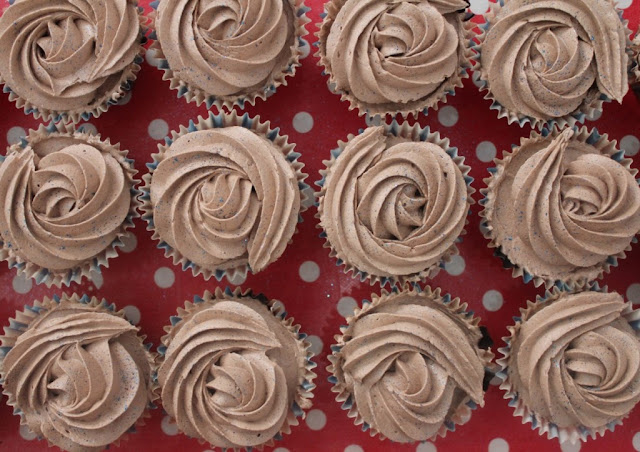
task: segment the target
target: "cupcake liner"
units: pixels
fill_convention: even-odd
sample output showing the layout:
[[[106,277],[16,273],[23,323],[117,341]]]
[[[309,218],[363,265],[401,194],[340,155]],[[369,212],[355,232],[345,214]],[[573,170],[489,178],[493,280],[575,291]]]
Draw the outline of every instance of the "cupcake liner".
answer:
[[[131,90],[143,63],[146,50],[144,47],[147,41],[147,35],[149,26],[147,17],[144,14],[144,8],[137,5],[137,9],[140,26],[138,52],[131,64],[123,70],[119,82],[114,91],[106,94],[99,104],[96,104],[93,108],[69,110],[70,111],[60,111],[41,108],[22,98],[12,90],[0,76],[0,84],[4,93],[8,93],[10,102],[15,102],[16,108],[23,110],[26,115],[33,115],[35,119],[38,119],[44,122],[65,123],[72,123],[76,124],[82,121],[89,121],[91,117],[98,118],[100,115],[108,110],[110,106],[118,104],[118,101],[126,95]]]
[[[279,433],[258,446],[234,448],[233,451],[242,451],[261,450],[266,446],[273,446],[274,442],[282,439],[283,435],[291,433],[291,427],[299,425],[299,418],[305,419],[306,415],[305,410],[310,409],[312,405],[313,391],[316,386],[313,382],[317,375],[312,370],[317,366],[312,360],[313,354],[310,349],[311,344],[307,339],[307,334],[300,332],[300,324],[295,324],[293,317],[288,317],[283,304],[279,300],[271,299],[260,293],[255,293],[250,289],[244,289],[237,287],[233,290],[228,287],[224,289],[217,287],[213,293],[207,291],[201,296],[194,296],[193,302],[185,301],[184,307],[177,307],[177,316],[171,316],[170,325],[163,327],[166,334],[161,339],[162,345],[158,347],[159,358],[158,367],[162,364],[167,350],[171,342],[171,332],[174,327],[181,322],[188,319],[196,313],[206,307],[210,307],[221,301],[247,298],[258,301],[264,305],[273,315],[295,338],[300,350],[304,357],[304,374],[299,379],[299,386],[295,398]],[[207,442],[202,439],[197,439],[201,445]]]
[[[122,238],[129,234],[128,229],[134,227],[133,219],[140,217],[138,210],[141,204],[138,199],[139,192],[135,187],[140,181],[134,178],[137,172],[134,166],[134,160],[127,157],[129,151],[120,149],[120,143],[112,144],[109,138],[101,140],[100,134],[94,135],[76,130],[74,124],[54,123],[45,126],[41,124],[37,130],[30,129],[26,138],[21,138],[20,142],[9,147],[6,153],[19,153],[28,148],[31,143],[37,143],[49,137],[77,137],[100,149],[108,149],[109,153],[120,163],[126,178],[130,178],[130,187],[131,197],[129,211],[112,243],[100,253],[76,267],[62,271],[48,269],[31,262],[28,262],[17,256],[12,248],[6,247],[4,242],[0,236],[0,261],[7,261],[9,268],[16,268],[18,275],[22,275],[27,278],[33,278],[37,284],[44,284],[48,287],[55,286],[59,287],[63,285],[68,286],[73,282],[80,283],[84,276],[92,281],[92,274],[100,274],[102,266],[109,268],[108,260],[118,256],[117,248],[125,246]],[[0,156],[0,166],[6,157]]]
[[[511,355],[511,343],[523,323],[541,309],[559,299],[562,294],[570,294],[591,291],[608,293],[607,285],[601,288],[597,282],[582,284],[572,287],[562,284],[557,285],[545,292],[544,296],[537,295],[535,302],[528,300],[525,307],[520,309],[520,315],[514,318],[515,324],[508,327],[509,335],[502,338],[506,345],[498,350],[503,356],[496,360],[499,367],[496,378],[500,380],[500,389],[506,391],[503,398],[509,401],[508,405],[514,408],[514,417],[522,417],[522,424],[531,423],[531,430],[538,430],[540,437],[546,433],[548,439],[558,438],[560,443],[569,442],[573,444],[586,441],[590,438],[595,439],[599,436],[603,436],[608,431],[613,432],[616,426],[622,424],[624,418],[629,417],[629,412],[623,418],[597,429],[591,429],[581,426],[570,429],[559,428],[554,424],[535,415],[524,403],[512,385],[508,377],[509,360]],[[622,314],[636,333],[636,336],[640,338],[640,311],[634,310],[631,302],[627,301],[625,309]]]
[[[406,121],[400,124],[394,120],[390,124],[382,123],[386,134],[434,144],[442,148],[451,158],[459,168],[467,186],[467,200],[469,209],[464,227],[455,241],[447,251],[441,257],[439,265],[427,268],[417,274],[409,275],[402,275],[390,277],[374,275],[361,270],[346,261],[340,253],[332,245],[321,223],[316,224],[316,228],[321,230],[319,237],[325,240],[323,247],[330,249],[329,256],[337,259],[336,266],[344,266],[343,272],[347,274],[351,272],[353,278],[357,278],[362,282],[368,281],[371,286],[377,283],[384,288],[388,283],[391,288],[398,285],[402,286],[414,282],[423,282],[427,279],[434,278],[445,265],[450,262],[452,257],[460,254],[456,244],[462,242],[462,238],[466,233],[466,228],[469,222],[468,217],[471,213],[471,207],[475,202],[472,196],[476,191],[471,185],[474,179],[470,175],[470,167],[464,164],[465,158],[459,155],[457,147],[451,147],[449,138],[442,137],[438,131],[431,131],[429,127],[421,128],[417,122],[411,127]],[[318,213],[314,216],[320,221],[323,210],[323,199],[326,192],[325,184],[329,171],[349,143],[357,135],[349,134],[346,141],[338,141],[338,148],[331,150],[331,156],[329,160],[324,160],[325,169],[320,170],[321,179],[314,184],[320,189],[315,194]],[[364,130],[360,129],[358,135],[362,134]]]
[[[301,154],[295,151],[295,144],[288,142],[288,136],[279,134],[279,128],[271,129],[270,122],[261,122],[260,116],[251,117],[246,113],[241,117],[235,110],[228,114],[222,113],[214,115],[211,111],[207,119],[199,115],[196,121],[190,120],[187,126],[180,126],[179,131],[171,131],[171,137],[166,137],[164,145],[158,144],[158,153],[152,154],[153,162],[146,164],[150,171],[143,176],[144,185],[140,187],[142,207],[142,218],[148,223],[147,230],[153,232],[152,239],[159,241],[157,247],[164,250],[165,257],[171,257],[174,265],[180,264],[183,271],[191,269],[193,276],[203,275],[205,280],[209,280],[212,276],[220,282],[225,275],[230,283],[235,284],[234,281],[244,280],[250,270],[248,264],[224,270],[220,269],[213,270],[200,267],[185,257],[177,250],[164,241],[155,229],[153,217],[154,208],[151,202],[150,191],[153,174],[158,165],[164,158],[164,154],[174,141],[184,135],[195,131],[236,126],[242,127],[252,131],[266,138],[279,148],[296,173],[301,202],[298,218],[298,224],[303,221],[302,214],[309,206],[307,192],[310,187],[304,182],[308,176],[302,172],[304,164],[298,160]],[[294,235],[299,231],[295,228]],[[293,236],[288,243],[292,242]]]
[[[392,119],[399,114],[405,119],[411,116],[417,119],[420,113],[427,115],[429,110],[437,111],[441,104],[447,104],[447,96],[455,96],[455,89],[463,87],[463,79],[470,77],[468,71],[471,67],[470,61],[474,52],[465,44],[473,38],[473,28],[469,20],[472,16],[469,12],[461,18],[461,22],[459,54],[459,67],[457,72],[451,76],[439,90],[440,94],[436,102],[426,103],[422,101],[413,101],[394,111],[389,111],[375,104],[366,104],[360,101],[349,92],[345,92],[336,88],[334,77],[330,70],[331,66],[326,56],[326,41],[333,23],[340,10],[348,0],[328,0],[324,6],[324,12],[320,15],[323,21],[317,24],[318,30],[315,34],[317,38],[315,44],[319,50],[314,54],[319,60],[317,64],[323,68],[322,75],[330,75],[327,84],[328,88],[333,94],[340,95],[341,100],[349,103],[349,111],[357,109],[358,115],[381,116],[384,122],[389,115]]]
[[[366,423],[360,414],[356,405],[355,399],[348,390],[346,385],[338,354],[346,343],[345,336],[349,334],[353,322],[386,300],[392,300],[394,296],[402,293],[395,286],[390,292],[383,289],[380,296],[376,294],[371,294],[371,300],[362,300],[362,308],[356,307],[352,316],[346,317],[347,325],[340,326],[340,333],[334,336],[336,343],[331,346],[332,353],[327,357],[330,363],[327,369],[330,375],[328,381],[332,384],[331,391],[336,394],[335,400],[340,403],[342,410],[347,411],[347,417],[354,419],[355,426],[362,426],[363,432],[368,430],[371,437],[379,436],[382,441],[386,438],[372,426]],[[492,368],[492,362],[494,355],[490,348],[492,342],[484,327],[479,326],[480,318],[475,316],[473,312],[467,309],[468,305],[457,298],[452,298],[450,294],[443,294],[440,288],[433,289],[429,286],[422,288],[414,283],[411,290],[403,292],[416,296],[424,292],[433,302],[446,308],[446,312],[451,316],[462,320],[473,328],[477,328],[482,337],[478,345],[480,352],[480,359],[484,362],[485,376],[483,383],[483,389],[485,393],[494,374]],[[445,437],[449,431],[454,432],[457,426],[463,425],[469,421],[473,412],[478,405],[467,396],[459,405],[453,414],[442,425],[436,435],[424,440],[433,440],[439,437]]]
[[[484,98],[491,101],[490,109],[498,111],[497,118],[507,118],[508,124],[517,123],[521,128],[528,124],[531,128],[540,130],[545,127],[550,128],[556,126],[561,129],[583,123],[587,119],[598,117],[602,111],[604,102],[611,102],[611,99],[596,88],[590,90],[581,105],[573,112],[564,116],[546,120],[538,119],[511,111],[499,103],[492,93],[487,80],[481,78],[481,62],[482,46],[490,27],[492,21],[494,21],[501,8],[509,0],[497,0],[497,3],[489,2],[489,9],[484,16],[485,22],[481,24],[472,24],[479,27],[479,33],[475,36],[475,40],[469,40],[468,43],[474,54],[471,58],[473,62],[472,75],[473,81],[479,88],[481,93],[486,91]],[[621,10],[615,8],[627,33],[627,48],[629,47],[631,31],[628,26],[628,20],[623,19]]]
[[[88,305],[102,312],[108,313],[121,318],[126,319],[124,310],[117,310],[115,304],[104,299],[100,300],[95,297],[90,297],[86,294],[80,295],[74,293],[69,296],[63,292],[61,296],[55,295],[51,298],[45,297],[41,300],[34,300],[32,305],[25,305],[23,310],[17,310],[14,317],[9,319],[9,326],[4,326],[4,335],[0,336],[0,373],[1,383],[4,383],[5,373],[3,366],[4,358],[14,346],[20,335],[25,332],[42,311],[47,311],[54,308],[62,301],[70,301]],[[104,449],[112,445],[118,446],[129,439],[129,435],[136,433],[138,429],[147,424],[144,420],[151,417],[150,410],[156,408],[155,401],[160,397],[156,374],[156,362],[157,354],[151,351],[152,343],[145,343],[146,335],[139,335],[141,328],[137,327],[138,332],[137,336],[142,346],[146,349],[152,376],[151,384],[149,391],[151,399],[142,414],[126,433]],[[23,413],[13,395],[3,388],[3,393],[7,398],[7,404],[13,408],[13,415],[20,415],[20,425],[28,427]],[[53,443],[47,442],[49,447],[54,447]],[[38,440],[44,439],[39,435]]]
[[[585,267],[580,273],[561,281],[548,277],[537,276],[525,266],[513,262],[503,251],[495,236],[491,219],[495,208],[495,197],[490,196],[508,164],[517,152],[519,148],[548,136],[556,137],[562,132],[556,127],[549,129],[545,127],[541,132],[532,131],[528,138],[522,137],[518,146],[512,146],[512,151],[504,151],[501,159],[494,159],[495,166],[489,169],[490,177],[483,179],[487,187],[480,190],[484,198],[479,202],[483,209],[479,214],[481,218],[481,231],[485,238],[490,241],[487,247],[496,249],[494,254],[502,260],[504,268],[512,269],[512,278],[522,277],[525,284],[531,282],[537,287],[544,284],[547,289],[558,283],[569,286],[584,285],[589,281],[602,278],[605,273],[609,273],[612,267],[618,267],[618,260],[626,258],[626,252],[631,251],[631,244],[637,243],[637,238],[633,238],[625,250],[615,255],[610,256],[592,269]],[[624,151],[616,149],[616,141],[610,141],[607,134],[602,135],[594,128],[590,130],[585,126],[579,127],[575,125],[571,127],[575,132],[572,139],[588,144],[599,150],[602,155],[608,155],[627,169],[635,178],[639,171],[631,166],[633,160],[624,156]]]
[[[304,38],[308,33],[306,25],[312,21],[306,15],[311,9],[304,4],[304,0],[289,0],[293,8],[296,21],[295,41],[291,47],[292,53],[287,65],[282,71],[276,74],[272,74],[261,90],[253,93],[229,96],[215,96],[182,80],[175,75],[163,53],[161,45],[157,38],[155,22],[157,14],[157,10],[161,0],[155,0],[149,4],[154,10],[149,16],[152,21],[152,31],[149,37],[152,41],[150,48],[154,53],[159,62],[157,67],[163,71],[162,79],[170,82],[170,89],[176,90],[178,98],[184,97],[187,103],[195,102],[198,107],[205,102],[207,110],[215,106],[218,111],[224,109],[231,112],[235,105],[244,110],[247,104],[253,106],[258,98],[264,100],[274,94],[279,86],[287,86],[287,78],[295,75],[297,69],[301,64],[300,59],[305,57],[305,49],[308,44]]]

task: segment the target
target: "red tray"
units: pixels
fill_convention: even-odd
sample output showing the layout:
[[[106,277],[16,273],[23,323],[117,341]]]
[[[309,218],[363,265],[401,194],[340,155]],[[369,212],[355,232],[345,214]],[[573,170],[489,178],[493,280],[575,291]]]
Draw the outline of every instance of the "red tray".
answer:
[[[310,336],[316,352],[317,374],[314,404],[305,421],[276,444],[276,452],[312,451],[367,452],[392,450],[424,452],[445,451],[483,451],[498,452],[532,450],[565,451],[640,450],[640,409],[636,409],[622,426],[598,440],[574,446],[546,439],[516,418],[496,385],[489,387],[485,407],[475,410],[469,423],[433,443],[401,445],[371,437],[359,429],[334,400],[327,378],[327,352],[344,318],[359,301],[380,289],[347,277],[329,256],[316,228],[315,207],[305,212],[300,230],[280,260],[258,275],[250,275],[242,285],[283,301],[288,311]],[[173,265],[151,239],[143,220],[135,221],[135,240],[93,281],[63,289],[103,297],[125,309],[156,347],[169,318],[184,301],[222,284],[194,276]],[[296,143],[311,185],[320,178],[318,171],[338,141],[366,126],[365,121],[329,92],[314,55],[307,57],[295,77],[266,102],[260,101],[248,112],[269,120]],[[430,283],[464,300],[482,319],[495,342],[494,350],[503,344],[501,338],[521,306],[544,290],[512,277],[489,248],[479,229],[479,204],[475,205],[460,251],[462,256]],[[180,125],[208,112],[177,97],[148,56],[127,105],[114,107],[87,125],[129,150],[141,177],[160,139]],[[451,139],[472,169],[475,189],[483,188],[492,149],[500,153],[530,131],[498,119],[470,79],[442,109],[418,120]],[[175,426],[158,407],[147,424],[120,446],[123,450],[204,451],[209,447],[178,433]],[[629,156],[637,153],[640,147],[640,103],[631,91],[622,104],[606,103],[601,119],[586,124],[618,140]],[[62,292],[21,279],[3,263],[0,267],[0,324],[33,299]],[[4,398],[0,407],[0,450],[36,451],[46,448],[44,441],[35,441],[33,434],[20,425]],[[640,304],[640,246],[636,246],[604,279],[603,283]],[[15,108],[5,93],[0,96],[0,144],[14,141],[39,123]],[[637,30],[640,17],[640,1],[621,0],[631,30]],[[323,1],[307,0],[311,21],[319,23]],[[316,25],[310,24],[308,41],[315,42]],[[151,11],[147,0],[141,0],[147,12]],[[474,1],[474,9],[487,0]],[[9,5],[3,0],[0,9]]]

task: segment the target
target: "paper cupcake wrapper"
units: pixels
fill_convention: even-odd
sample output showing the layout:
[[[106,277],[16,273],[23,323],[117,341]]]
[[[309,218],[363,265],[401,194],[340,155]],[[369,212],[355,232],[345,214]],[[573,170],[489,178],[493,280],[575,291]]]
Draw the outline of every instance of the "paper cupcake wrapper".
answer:
[[[261,450],[266,446],[273,446],[274,442],[282,439],[284,434],[291,434],[291,427],[299,426],[299,418],[303,419],[307,416],[305,410],[309,410],[312,405],[313,391],[316,386],[313,382],[317,375],[312,371],[317,365],[312,361],[313,355],[310,349],[311,344],[307,339],[307,334],[300,332],[300,324],[295,324],[293,317],[287,317],[287,313],[281,301],[273,299],[269,299],[261,293],[255,293],[250,289],[243,290],[239,286],[232,290],[229,286],[224,289],[217,287],[213,293],[207,291],[201,296],[194,296],[193,302],[185,301],[184,307],[177,307],[177,315],[170,317],[170,325],[165,326],[164,330],[167,334],[161,338],[162,345],[158,347],[159,358],[158,363],[158,369],[163,362],[168,347],[170,346],[172,329],[181,322],[189,319],[196,313],[221,301],[247,298],[258,301],[270,311],[295,338],[301,352],[304,356],[304,370],[294,399],[280,432],[272,438],[267,439],[260,446],[235,448],[226,450],[242,451]],[[202,444],[206,443],[202,438],[196,438]]]
[[[97,311],[105,312],[121,318],[126,319],[124,310],[117,310],[115,304],[104,299],[100,300],[95,297],[90,297],[86,294],[80,295],[74,293],[70,295],[63,293],[60,295],[55,295],[51,298],[46,297],[42,300],[34,300],[32,305],[25,305],[23,309],[16,311],[15,316],[9,319],[9,325],[4,327],[4,335],[0,336],[0,377],[3,384],[5,377],[3,362],[4,358],[14,346],[20,335],[25,332],[42,311],[48,311],[55,308],[62,301],[71,301],[95,307]],[[138,420],[117,440],[104,448],[108,448],[112,445],[118,446],[124,441],[128,440],[128,436],[137,432],[139,428],[146,425],[145,420],[151,416],[149,411],[156,408],[155,401],[160,398],[156,372],[156,353],[151,352],[152,343],[145,343],[146,335],[137,334],[137,338],[146,351],[153,378],[150,382],[148,405]],[[7,404],[13,408],[13,415],[20,415],[20,424],[28,427],[25,417],[13,395],[3,388],[3,394],[8,397]],[[55,447],[52,443],[47,442],[49,447]],[[38,440],[46,439],[39,435]],[[136,328],[140,333],[140,327]]]
[[[361,426],[363,432],[368,431],[371,437],[378,435],[382,441],[385,437],[371,425],[367,424],[361,416],[358,410],[355,399],[349,391],[345,383],[341,363],[340,353],[346,342],[345,337],[349,332],[354,322],[373,308],[401,293],[419,294],[424,292],[432,302],[446,307],[449,315],[461,319],[483,335],[478,346],[480,357],[484,364],[485,372],[483,387],[485,394],[493,377],[492,362],[494,355],[490,348],[492,341],[484,327],[479,326],[480,318],[475,316],[473,312],[467,309],[467,303],[462,303],[459,298],[452,298],[450,294],[443,294],[440,288],[433,289],[429,286],[422,288],[415,283],[410,290],[399,291],[396,286],[389,292],[383,289],[381,295],[371,294],[371,300],[362,300],[362,308],[356,307],[352,316],[346,317],[347,325],[340,326],[340,334],[334,336],[336,343],[331,346],[332,353],[327,357],[330,363],[327,369],[330,375],[328,381],[332,384],[331,391],[336,394],[335,400],[341,404],[341,408],[347,412],[347,417],[354,419],[355,426]],[[435,435],[423,441],[433,440],[439,437],[445,437],[448,432],[454,432],[457,426],[463,425],[469,421],[473,412],[478,405],[467,396],[459,405],[455,411],[443,424]]]
[[[491,101],[490,109],[498,112],[497,118],[506,118],[509,124],[516,123],[522,128],[528,123],[531,128],[540,130],[544,127],[551,128],[555,125],[561,129],[583,123],[588,119],[596,117],[602,112],[604,102],[611,102],[610,98],[604,94],[599,92],[597,88],[590,90],[581,105],[574,111],[561,117],[545,119],[534,118],[508,109],[501,104],[494,96],[487,80],[483,79],[481,75],[481,62],[482,46],[491,25],[502,7],[509,0],[497,0],[497,3],[489,3],[489,11],[484,15],[485,23],[478,25],[480,31],[476,36],[475,40],[469,40],[468,44],[475,54],[470,58],[474,61],[473,69],[473,81],[479,88],[481,93],[486,91],[484,98]],[[616,8],[617,12],[624,27],[627,31],[627,49],[631,43],[630,38],[631,31],[628,27],[628,20],[623,19],[622,12]]]
[[[288,142],[288,136],[279,134],[279,128],[271,129],[269,121],[261,123],[260,116],[251,117],[246,113],[240,117],[235,110],[228,114],[224,113],[216,114],[210,112],[208,118],[199,116],[196,121],[190,120],[187,126],[180,126],[179,131],[171,131],[171,137],[166,137],[164,145],[158,144],[158,153],[152,154],[153,162],[146,164],[150,171],[143,176],[144,185],[140,187],[141,194],[140,199],[142,203],[143,218],[148,224],[147,230],[153,232],[152,239],[159,241],[157,247],[164,250],[165,257],[172,258],[174,265],[181,265],[183,272],[190,268],[194,277],[202,274],[206,281],[213,277],[220,282],[225,275],[230,283],[235,284],[234,281],[244,280],[250,270],[248,264],[228,269],[210,269],[201,267],[185,257],[176,249],[163,240],[155,229],[153,217],[154,208],[151,201],[150,191],[153,174],[164,154],[174,141],[186,134],[196,131],[237,126],[245,128],[267,139],[280,149],[296,174],[301,200],[298,223],[303,221],[302,214],[309,206],[307,193],[310,188],[304,181],[309,176],[301,171],[305,165],[297,159],[302,155],[295,151],[295,144]],[[299,231],[296,227],[294,235]],[[290,245],[294,237],[289,240]]]
[[[459,68],[439,90],[441,95],[434,101],[412,101],[394,111],[387,111],[381,105],[363,103],[349,92],[349,93],[337,89],[334,77],[331,71],[331,65],[326,55],[326,42],[332,25],[340,10],[347,0],[330,0],[324,4],[324,11],[321,15],[322,21],[317,24],[318,30],[315,34],[318,40],[313,44],[319,48],[315,55],[319,60],[317,64],[323,68],[323,75],[330,75],[327,84],[328,88],[333,94],[340,95],[341,100],[349,103],[349,111],[357,109],[359,115],[381,116],[385,120],[388,115],[393,119],[398,113],[405,119],[411,116],[417,119],[420,113],[427,115],[429,110],[437,111],[440,105],[447,103],[447,96],[455,96],[455,89],[463,87],[463,79],[468,78],[468,71],[471,67],[470,61],[474,52],[465,44],[473,38],[473,28],[468,20],[472,17],[471,13],[461,14],[462,28],[460,33],[459,62]]]
[[[402,286],[414,282],[423,282],[429,278],[434,278],[452,257],[460,253],[455,243],[461,243],[469,222],[467,218],[463,229],[458,237],[440,259],[439,264],[426,268],[418,273],[410,275],[381,276],[368,273],[349,263],[331,243],[321,223],[316,224],[316,228],[322,230],[319,237],[325,240],[323,247],[330,249],[329,256],[337,259],[336,266],[344,266],[343,272],[347,274],[351,272],[353,278],[357,278],[362,282],[368,281],[372,286],[378,282],[382,288],[388,284],[393,287],[398,285]],[[464,164],[465,158],[459,155],[457,147],[451,147],[449,139],[440,135],[437,131],[432,132],[429,127],[421,128],[417,122],[411,127],[406,121],[400,124],[394,120],[390,124],[382,123],[386,134],[434,144],[442,148],[453,160],[460,170],[467,187],[467,200],[469,209],[467,217],[471,214],[471,207],[475,202],[472,197],[476,190],[471,185],[474,179],[470,175],[470,167]],[[314,184],[320,189],[315,194],[318,213],[314,216],[320,221],[323,210],[323,201],[326,190],[325,184],[329,172],[348,144],[357,135],[349,134],[346,141],[338,141],[338,148],[331,150],[330,160],[323,161],[325,169],[320,170],[321,179]],[[359,135],[363,133],[366,129],[359,129]]]
[[[609,273],[612,267],[618,267],[618,260],[626,258],[626,252],[631,251],[631,243],[637,243],[637,238],[634,236],[625,250],[608,258],[594,267],[587,267],[576,272],[571,277],[563,278],[546,277],[537,275],[523,264],[513,262],[509,256],[502,250],[501,246],[494,234],[492,219],[496,202],[495,197],[491,196],[499,180],[505,171],[505,167],[523,146],[548,136],[555,137],[562,132],[555,127],[550,129],[545,127],[540,132],[532,131],[528,138],[522,137],[519,145],[513,145],[511,151],[503,151],[503,159],[494,159],[495,166],[488,169],[490,177],[483,179],[487,187],[480,190],[484,198],[479,202],[483,209],[479,214],[481,218],[481,230],[485,238],[490,241],[487,247],[496,249],[494,254],[502,260],[504,268],[512,269],[512,278],[522,277],[525,284],[531,282],[537,287],[544,284],[547,289],[558,283],[569,286],[583,285],[590,281],[602,278],[605,273]],[[590,130],[585,126],[579,127],[575,125],[571,127],[575,133],[572,139],[586,143],[598,149],[602,155],[608,155],[627,169],[635,178],[639,171],[631,166],[633,160],[624,156],[624,150],[616,149],[616,141],[610,141],[607,134],[602,135],[594,128]]]
[[[10,88],[0,76],[0,82],[3,92],[9,94],[9,100],[15,103],[16,108],[23,110],[26,115],[31,115],[44,122],[78,123],[82,121],[88,121],[92,117],[97,118],[108,110],[110,106],[115,105],[131,90],[143,63],[146,50],[144,46],[147,42],[148,20],[144,13],[144,7],[137,6],[140,25],[138,52],[131,64],[123,70],[118,84],[113,92],[107,92],[99,102],[90,108],[61,111],[42,108],[21,97]]]
[[[108,260],[118,256],[117,248],[124,247],[123,237],[129,235],[128,229],[134,227],[133,219],[140,217],[138,210],[141,204],[138,199],[139,191],[135,188],[139,181],[135,177],[137,171],[134,166],[134,160],[127,157],[129,151],[120,149],[120,143],[112,144],[109,138],[101,140],[100,134],[94,135],[76,130],[74,124],[54,123],[45,126],[41,124],[37,130],[29,129],[28,136],[8,148],[7,153],[18,153],[29,147],[30,143],[37,142],[50,136],[73,136],[84,140],[90,144],[99,144],[101,148],[108,148],[110,153],[118,160],[125,174],[125,178],[129,178],[131,197],[129,211],[112,243],[100,253],[87,260],[78,266],[63,271],[44,268],[37,264],[27,261],[16,255],[13,248],[7,247],[0,236],[0,261],[7,261],[9,268],[16,268],[18,275],[22,275],[27,278],[33,278],[37,284],[44,284],[48,287],[55,286],[68,286],[73,282],[79,283],[85,277],[92,281],[92,274],[101,273],[101,266],[108,267]],[[0,165],[5,160],[6,156],[0,156]]]
[[[505,391],[504,398],[509,400],[508,405],[514,408],[514,417],[522,417],[522,424],[531,423],[532,430],[538,430],[539,436],[546,434],[548,439],[558,438],[561,443],[569,442],[574,444],[589,438],[595,439],[599,436],[603,436],[608,431],[613,432],[616,426],[622,424],[624,418],[628,417],[628,413],[620,419],[598,429],[594,429],[581,426],[569,429],[565,428],[560,428],[556,425],[535,415],[524,403],[510,381],[508,371],[512,340],[519,331],[523,323],[537,312],[557,300],[564,294],[570,294],[588,291],[608,293],[607,286],[600,287],[597,282],[572,287],[562,284],[555,285],[551,290],[547,290],[543,296],[538,295],[535,302],[528,300],[525,307],[520,309],[520,315],[514,318],[515,324],[508,327],[509,335],[502,338],[507,345],[497,350],[504,355],[496,360],[499,367],[496,377],[501,381],[500,388]],[[622,315],[640,338],[640,311],[633,309],[631,302],[625,302],[626,306]]]
[[[264,100],[273,95],[279,86],[287,86],[287,78],[295,75],[297,69],[301,64],[300,59],[304,58],[308,43],[304,38],[308,33],[306,26],[310,21],[306,14],[312,9],[304,5],[304,0],[290,0],[294,8],[294,14],[296,21],[295,41],[291,48],[292,54],[286,66],[278,73],[272,74],[261,90],[246,94],[226,96],[216,96],[186,82],[175,75],[169,63],[164,54],[156,33],[155,21],[157,14],[157,10],[161,0],[155,0],[149,4],[154,10],[149,16],[152,20],[152,31],[149,37],[152,41],[150,49],[158,60],[158,68],[163,70],[163,80],[170,82],[170,89],[177,91],[177,97],[185,99],[187,103],[195,102],[198,107],[205,102],[207,110],[215,106],[218,111],[222,111],[223,108],[230,112],[235,105],[244,110],[247,104],[253,106],[258,98]]]

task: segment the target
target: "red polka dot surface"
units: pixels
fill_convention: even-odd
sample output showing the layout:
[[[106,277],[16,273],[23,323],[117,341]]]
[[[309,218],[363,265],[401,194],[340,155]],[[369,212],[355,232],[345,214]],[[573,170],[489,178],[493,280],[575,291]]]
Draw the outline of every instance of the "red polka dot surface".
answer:
[[[317,364],[313,406],[304,420],[270,450],[278,452],[373,452],[390,450],[424,452],[447,451],[480,451],[501,452],[526,450],[559,451],[640,450],[640,408],[633,411],[628,419],[605,437],[579,445],[562,444],[539,436],[528,424],[522,425],[493,379],[485,397],[485,406],[474,411],[471,420],[443,438],[421,444],[399,445],[373,438],[352,422],[334,399],[328,377],[326,356],[340,327],[359,304],[381,288],[354,279],[331,259],[317,228],[316,209],[312,207],[303,214],[303,223],[280,259],[261,273],[220,282],[192,276],[164,256],[141,219],[135,219],[135,228],[124,238],[120,254],[90,280],[64,289],[48,288],[18,275],[3,262],[0,266],[0,323],[4,326],[16,310],[40,297],[76,292],[103,297],[125,310],[127,318],[142,329],[156,349],[168,320],[184,302],[218,286],[239,285],[282,301],[308,338]],[[378,120],[361,117],[327,89],[326,78],[313,55],[316,27],[321,18],[323,0],[306,0],[312,22],[303,47],[307,55],[296,75],[267,99],[246,110],[268,121],[295,144],[311,186],[321,178],[319,171],[339,141]],[[502,339],[521,306],[544,291],[511,276],[483,239],[478,213],[482,206],[474,204],[464,240],[458,245],[460,251],[429,284],[461,298],[482,320],[494,342],[494,350],[503,345]],[[101,116],[79,126],[85,132],[98,133],[130,151],[140,180],[158,145],[172,131],[207,112],[206,107],[184,102],[163,79],[156,57],[148,51],[133,90]],[[498,118],[470,78],[464,84],[438,111],[420,117],[417,122],[447,136],[472,168],[473,186],[479,191],[493,160],[530,132]],[[618,146],[634,159],[634,168],[640,167],[640,131],[637,126],[640,115],[640,102],[631,90],[620,104],[607,102],[602,113],[586,123],[618,141]],[[175,422],[158,407],[144,426],[120,445],[121,450],[204,451],[210,447],[179,434]],[[636,245],[601,282],[635,303],[640,303],[640,246]],[[0,408],[0,450],[40,451],[45,447],[13,414],[4,396]],[[0,142],[4,147],[18,142],[39,122],[17,109],[5,93],[0,96]],[[631,29],[636,30],[640,22],[640,0],[618,0]],[[488,0],[473,0],[470,9],[478,15],[487,10]],[[140,1],[146,12],[152,11],[147,0]],[[0,0],[0,10],[9,4]],[[478,202],[482,195],[477,191],[474,196]]]

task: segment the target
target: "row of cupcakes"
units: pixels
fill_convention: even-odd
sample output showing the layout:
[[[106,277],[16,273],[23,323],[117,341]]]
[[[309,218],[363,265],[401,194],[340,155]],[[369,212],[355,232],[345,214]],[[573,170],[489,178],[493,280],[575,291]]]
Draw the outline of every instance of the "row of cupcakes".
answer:
[[[289,433],[311,406],[315,377],[310,344],[279,302],[249,291],[217,289],[186,303],[172,319],[156,355],[138,329],[125,320],[124,313],[105,300],[76,295],[47,298],[17,312],[0,338],[0,373],[5,394],[24,425],[51,444],[73,452],[98,451],[120,441],[142,424],[159,398],[166,413],[174,419],[180,432],[228,451],[261,448]],[[328,371],[337,402],[363,431],[401,443],[435,440],[469,421],[473,410],[484,405],[484,395],[494,374],[492,341],[466,304],[437,289],[415,287],[374,295],[350,316],[331,349]],[[574,443],[603,435],[623,422],[640,399],[640,314],[618,294],[591,284],[577,288],[557,288],[525,306],[509,331],[496,374],[513,410],[542,435]]]
[[[508,0],[492,3],[478,34],[465,0],[430,1],[329,0],[317,34],[320,63],[329,77],[329,87],[362,114],[406,117],[437,108],[461,84],[473,62],[474,77],[501,118],[538,128],[547,125],[572,126],[602,108],[603,102],[613,100],[621,102],[631,83],[639,81],[640,34],[631,42],[631,32],[613,0],[538,2]],[[0,74],[0,81],[16,106],[44,120],[75,122],[101,114],[129,90],[139,70],[147,34],[153,41],[152,48],[171,87],[189,102],[229,109],[265,99],[296,72],[304,49],[308,9],[301,0],[264,0],[244,6],[240,3],[224,4],[164,0],[152,2],[153,12],[148,20],[135,0],[110,0],[102,3],[59,1],[54,8],[43,9],[36,0],[16,0],[0,19]],[[35,8],[39,14],[26,14]]]
[[[203,116],[176,131],[159,148],[139,190],[135,170],[127,152],[99,137],[75,131],[72,125],[54,124],[31,131],[23,141],[10,147],[0,166],[0,239],[0,258],[29,278],[48,285],[67,285],[100,270],[117,251],[140,208],[158,245],[175,264],[207,279],[243,279],[248,272],[261,272],[281,256],[297,230],[303,211],[309,206],[307,178],[294,145],[267,122],[234,113]],[[372,284],[403,285],[432,278],[457,251],[473,202],[470,169],[448,140],[426,128],[395,123],[370,127],[333,149],[317,184],[317,216],[325,245],[344,271]],[[599,279],[628,252],[640,229],[640,188],[630,161],[605,134],[575,126],[561,131],[555,128],[534,132],[496,162],[484,189],[481,214],[484,233],[515,277],[550,287],[558,282],[572,286]]]

